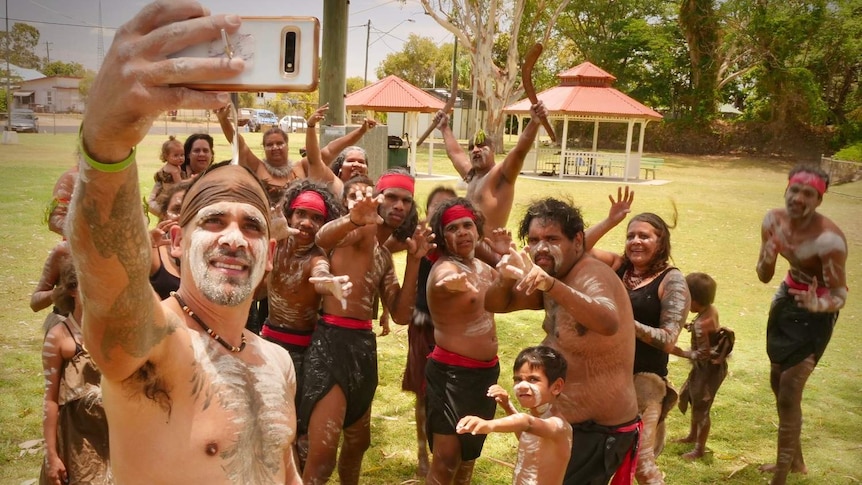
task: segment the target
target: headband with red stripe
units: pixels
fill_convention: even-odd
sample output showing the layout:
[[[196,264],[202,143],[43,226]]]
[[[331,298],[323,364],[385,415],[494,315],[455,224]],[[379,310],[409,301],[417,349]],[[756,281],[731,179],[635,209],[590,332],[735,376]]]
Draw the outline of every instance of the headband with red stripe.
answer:
[[[324,200],[320,194],[313,190],[307,190],[302,192],[294,198],[290,206],[291,209],[301,208],[315,211],[322,214],[325,219],[328,215],[328,214]]]
[[[403,174],[393,173],[389,173],[380,177],[376,185],[377,192],[381,193],[387,189],[392,188],[400,188],[409,191],[412,195],[414,192],[415,181],[411,176]]]
[[[456,220],[463,218],[469,218],[475,221],[476,217],[474,212],[463,205],[454,205],[445,210],[441,217],[442,226],[444,227]]]
[[[795,174],[788,180],[788,186],[795,184],[799,184],[808,185],[814,188],[822,196],[826,190],[826,183],[822,178],[815,174],[803,171]]]

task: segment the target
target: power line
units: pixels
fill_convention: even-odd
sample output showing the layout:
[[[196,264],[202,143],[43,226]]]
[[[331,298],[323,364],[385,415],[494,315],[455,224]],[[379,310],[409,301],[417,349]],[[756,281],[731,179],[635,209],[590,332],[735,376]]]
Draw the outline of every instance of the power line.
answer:
[[[11,18],[11,16],[8,20],[20,22],[35,23],[39,24],[52,25],[73,27],[94,28],[99,28],[99,25],[85,24],[77,24],[57,22],[40,21],[27,19]],[[107,30],[117,30],[117,27],[101,27]]]

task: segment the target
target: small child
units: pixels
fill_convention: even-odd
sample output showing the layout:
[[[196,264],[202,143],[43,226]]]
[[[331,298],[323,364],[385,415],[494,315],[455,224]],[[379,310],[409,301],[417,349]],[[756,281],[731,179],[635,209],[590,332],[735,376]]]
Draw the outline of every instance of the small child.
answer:
[[[706,443],[711,424],[710,411],[716,393],[728,373],[726,358],[732,349],[734,337],[732,330],[720,327],[717,309],[713,306],[717,285],[713,278],[704,273],[692,273],[686,276],[686,280],[691,296],[691,312],[698,314],[686,328],[691,332],[691,350],[687,351],[675,347],[671,353],[691,360],[692,367],[687,380],[680,393],[679,408],[684,414],[690,402],[692,409],[690,432],[687,436],[676,441],[682,443],[695,443],[695,448],[682,456],[686,459],[692,460],[702,457],[706,449]]]
[[[184,145],[172,135],[162,144],[160,159],[165,164],[154,176],[154,181],[167,185],[180,182],[185,178],[181,167],[185,160]]]
[[[513,484],[562,483],[572,448],[572,428],[554,404],[562,391],[567,370],[567,361],[558,351],[546,346],[536,346],[521,350],[514,363],[514,393],[522,406],[529,409],[529,413],[519,413],[510,402],[507,392],[499,385],[490,386],[488,396],[494,398],[509,416],[488,421],[475,416],[464,416],[457,425],[457,433],[487,434],[491,432],[515,432],[519,439],[518,457],[514,472]]]
[[[150,193],[146,200],[146,206],[149,212],[160,218],[165,218],[165,214],[161,214],[159,210],[159,198],[162,191],[168,187],[185,179],[189,178],[183,170],[182,166],[185,161],[185,152],[184,145],[172,135],[163,144],[161,150],[160,159],[165,165],[154,174],[154,184]]]

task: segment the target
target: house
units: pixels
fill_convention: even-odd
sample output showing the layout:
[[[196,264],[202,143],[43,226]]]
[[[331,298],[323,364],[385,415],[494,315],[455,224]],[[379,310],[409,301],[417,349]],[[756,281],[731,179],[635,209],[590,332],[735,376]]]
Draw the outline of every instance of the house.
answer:
[[[84,102],[79,91],[79,85],[82,78],[61,76],[44,77],[22,81],[13,93],[14,99],[13,108],[29,108],[39,112],[71,112],[80,113],[84,111]]]

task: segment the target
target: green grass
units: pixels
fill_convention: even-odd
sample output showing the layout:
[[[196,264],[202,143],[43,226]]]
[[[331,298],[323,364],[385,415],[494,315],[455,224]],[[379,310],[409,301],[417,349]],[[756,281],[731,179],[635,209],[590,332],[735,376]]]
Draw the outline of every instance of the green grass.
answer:
[[[670,442],[658,462],[669,483],[692,484],[734,483],[745,484],[766,482],[756,466],[774,461],[777,424],[774,399],[769,388],[764,336],[767,308],[780,278],[765,286],[758,281],[754,271],[759,245],[759,226],[766,209],[781,205],[789,162],[726,157],[688,157],[654,153],[666,160],[656,177],[670,182],[663,185],[635,185],[634,212],[651,211],[669,219],[674,200],[679,211],[678,227],[672,232],[674,263],[686,273],[699,270],[711,274],[718,282],[717,304],[723,324],[735,329],[738,343],[730,364],[730,374],[716,397],[708,457],[696,463],[685,462],[679,455],[690,448]],[[18,444],[41,437],[40,325],[46,313],[33,314],[27,304],[49,250],[59,239],[40,222],[56,177],[74,163],[75,135],[21,135],[19,145],[0,145],[0,248],[8,260],[0,276],[0,304],[6,310],[0,346],[0,484],[17,484],[37,476],[41,455],[21,455]],[[831,344],[808,383],[803,404],[805,420],[802,437],[809,475],[790,477],[789,484],[847,484],[862,481],[862,398],[862,349],[853,338],[860,321],[862,230],[858,220],[862,205],[862,182],[832,187],[820,209],[843,228],[850,246],[848,269],[849,302],[841,314]],[[412,396],[399,390],[406,353],[406,328],[399,327],[379,342],[380,383],[373,409],[372,445],[364,461],[362,484],[399,484],[413,478],[415,451]],[[568,196],[583,208],[586,221],[595,223],[607,214],[607,195],[616,190],[616,185],[594,181],[574,183],[523,178],[518,181],[516,206],[509,223],[514,228],[526,203],[539,196]],[[497,317],[502,366],[501,383],[509,386],[511,362],[520,348],[542,341],[540,313],[520,312]],[[474,484],[510,483],[512,470],[496,461],[515,462],[516,441],[513,435],[491,435],[477,464]],[[143,192],[148,193],[158,162],[159,146],[166,137],[152,135],[140,145],[138,154]],[[688,432],[688,416],[675,411],[668,418],[668,438],[676,438]],[[624,230],[620,225],[598,244],[603,249],[622,251]],[[670,378],[679,387],[688,373],[688,364],[672,358]],[[433,173],[456,174],[444,155],[436,153]],[[421,205],[436,181],[418,180],[416,199]],[[230,152],[222,137],[215,134],[217,159]],[[427,151],[423,146],[417,165],[425,171]],[[782,261],[776,274],[787,269]]]

